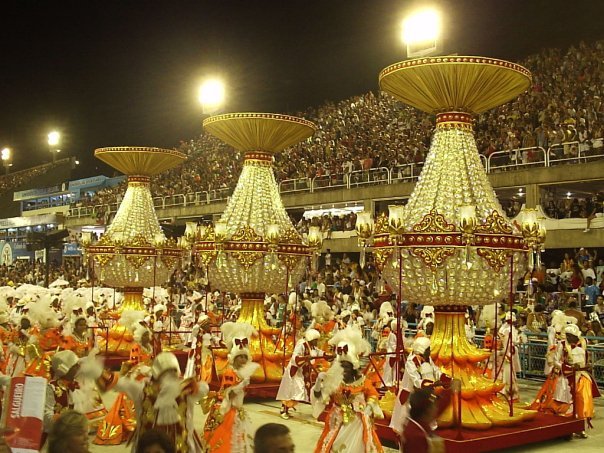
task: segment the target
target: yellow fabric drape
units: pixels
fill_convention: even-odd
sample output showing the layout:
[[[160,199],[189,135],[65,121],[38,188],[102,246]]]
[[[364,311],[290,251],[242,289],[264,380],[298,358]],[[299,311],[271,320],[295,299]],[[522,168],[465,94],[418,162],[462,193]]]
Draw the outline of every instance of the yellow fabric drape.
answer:
[[[478,114],[510,101],[529,88],[531,81],[530,72],[520,66],[507,63],[500,65],[498,60],[481,57],[441,57],[437,58],[425,58],[397,63],[386,68],[380,73],[379,82],[381,90],[390,93],[405,103],[431,114],[447,111],[461,111]],[[474,62],[450,61],[464,58],[474,60]],[[448,58],[448,62],[443,62],[443,58]]]
[[[124,174],[129,175],[154,176],[180,164],[186,160],[186,155],[178,151],[172,150],[148,147],[111,147],[107,148],[100,148],[95,150],[95,157],[101,160]]]
[[[267,113],[234,113],[209,117],[202,124],[207,131],[240,151],[263,151],[276,153],[305,139],[312,135],[317,128],[313,123],[304,119],[291,116]]]

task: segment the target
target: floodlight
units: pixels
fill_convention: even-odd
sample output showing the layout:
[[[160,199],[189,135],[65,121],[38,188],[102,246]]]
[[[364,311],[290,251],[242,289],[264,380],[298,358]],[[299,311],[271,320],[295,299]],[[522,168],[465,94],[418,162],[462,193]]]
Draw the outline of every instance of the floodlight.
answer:
[[[51,146],[55,146],[59,144],[60,140],[60,133],[56,131],[53,131],[48,134],[48,144]]]
[[[439,12],[434,9],[425,9],[417,12],[406,18],[403,23],[403,40],[407,47],[407,56],[410,58],[427,56],[441,52],[441,20]]]
[[[201,86],[199,90],[199,101],[202,105],[204,113],[212,113],[219,109],[223,104],[225,96],[225,87],[223,82],[218,79],[207,79]]]

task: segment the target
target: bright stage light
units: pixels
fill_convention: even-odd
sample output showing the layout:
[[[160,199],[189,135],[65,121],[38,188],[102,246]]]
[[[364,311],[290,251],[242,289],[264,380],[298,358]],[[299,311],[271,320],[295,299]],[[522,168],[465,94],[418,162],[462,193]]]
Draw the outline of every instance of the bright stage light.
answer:
[[[11,155],[11,151],[10,148],[5,148],[1,150],[1,159],[2,161],[6,161],[10,160]]]
[[[403,24],[403,34],[404,42],[408,44],[413,44],[423,42],[435,41],[440,37],[440,16],[436,10],[430,10],[432,9],[418,12],[408,17]]]
[[[439,12],[434,9],[426,9],[417,12],[406,18],[403,23],[402,38],[407,47],[407,57],[418,57],[430,55],[440,51],[441,25],[441,18]]]
[[[60,133],[56,131],[53,131],[48,134],[48,144],[51,146],[55,146],[59,144],[60,140]]]
[[[202,84],[199,90],[199,101],[203,107],[204,113],[210,113],[214,112],[220,108],[224,102],[225,94],[225,87],[223,81],[216,79],[209,79]]]

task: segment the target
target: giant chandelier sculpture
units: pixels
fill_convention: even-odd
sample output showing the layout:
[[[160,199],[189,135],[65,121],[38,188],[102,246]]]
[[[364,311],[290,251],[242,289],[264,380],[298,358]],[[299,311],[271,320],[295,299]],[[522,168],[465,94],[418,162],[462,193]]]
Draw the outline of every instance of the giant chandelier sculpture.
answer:
[[[439,419],[439,426],[460,425],[474,430],[512,424],[534,417],[535,413],[518,408],[510,415],[508,403],[497,394],[503,387],[503,383],[484,377],[478,363],[489,358],[490,351],[479,349],[467,340],[464,329],[466,306],[491,304],[500,300],[499,295],[510,293],[510,284],[523,274],[526,267],[527,245],[521,231],[508,220],[498,201],[480,160],[473,133],[473,116],[510,101],[529,87],[531,80],[530,72],[522,66],[493,58],[453,56],[414,59],[392,65],[384,69],[379,75],[380,88],[407,104],[436,116],[436,128],[423,170],[405,209],[394,208],[390,216],[379,217],[375,223],[374,242],[376,261],[385,279],[398,290],[400,297],[414,303],[435,306],[435,325],[431,340],[431,356],[450,375],[461,380],[461,420],[457,420],[452,404]],[[360,216],[357,228],[362,240],[370,238],[373,226],[366,216]]]
[[[220,220],[210,227],[201,227],[193,233],[195,238],[194,253],[207,270],[213,287],[241,295],[242,305],[238,321],[251,323],[259,332],[259,338],[253,339],[250,348],[255,361],[263,365],[252,378],[253,382],[279,382],[286,353],[290,355],[292,346],[291,336],[284,336],[283,330],[269,328],[264,317],[264,294],[280,294],[302,279],[312,248],[302,242],[302,238],[290,221],[282,202],[272,168],[274,154],[311,136],[315,130],[314,124],[304,119],[284,115],[261,113],[234,113],[210,117],[204,120],[203,126],[209,132],[245,154],[244,166],[236,187]],[[217,370],[221,369],[220,362],[226,359],[226,351],[216,351]]]
[[[150,189],[151,177],[182,163],[187,158],[183,153],[173,150],[143,147],[113,147],[96,149],[95,156],[128,176],[128,188],[113,220],[100,240],[94,244],[84,244],[86,254],[92,258],[94,267],[100,281],[109,287],[120,288],[124,293],[124,299],[120,310],[144,311],[143,298],[143,288],[160,285],[168,280],[183,253],[183,249],[173,241],[167,239],[160,227],[155,210]],[[110,332],[109,350],[114,353],[127,354],[129,352],[121,340],[125,333],[124,326],[117,326]]]

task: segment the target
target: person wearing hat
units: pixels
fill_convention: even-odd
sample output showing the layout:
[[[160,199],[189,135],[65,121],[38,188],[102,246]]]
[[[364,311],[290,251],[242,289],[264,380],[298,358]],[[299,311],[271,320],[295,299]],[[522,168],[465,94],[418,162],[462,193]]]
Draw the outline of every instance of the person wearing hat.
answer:
[[[336,359],[328,371],[320,373],[314,386],[311,398],[314,416],[318,418],[323,411],[327,412],[323,430],[315,448],[315,453],[336,451],[341,452],[362,452],[381,453],[383,449],[374,427],[373,418],[383,419],[383,413],[378,403],[379,395],[372,383],[361,371],[361,357],[371,352],[371,347],[358,330],[349,327],[335,334],[330,341],[336,352]]]
[[[6,362],[5,374],[12,377],[22,376],[25,370],[35,355],[32,347],[30,344],[31,330],[31,322],[29,318],[24,315],[19,320],[18,326],[11,336],[11,340],[8,344],[7,351],[8,355]]]
[[[534,400],[529,407],[530,409],[562,416],[572,411],[571,408],[572,398],[570,385],[568,381],[562,374],[562,365],[564,352],[566,349],[566,339],[564,335],[564,330],[566,326],[577,319],[568,317],[560,310],[554,310],[551,315],[551,324],[548,328],[548,349],[546,353],[546,359],[545,370],[546,379],[536,396]]]
[[[120,392],[115,400],[113,405],[98,427],[93,443],[99,445],[117,445],[127,440],[135,429],[136,419],[134,404],[124,392]],[[123,362],[121,372],[127,376],[141,382],[149,382],[152,373],[151,368],[153,361],[153,350],[151,342],[151,332],[144,321],[139,321],[132,330],[134,342],[130,350],[130,357],[128,361]]]
[[[85,357],[91,351],[94,346],[94,336],[88,331],[88,327],[86,315],[82,313],[72,319],[71,335],[64,335],[61,347],[62,349],[66,349],[74,351],[78,357]]]
[[[195,325],[193,326],[191,334],[193,338],[190,349],[185,372],[185,377],[193,377],[198,380],[210,382],[212,378],[213,357],[210,348],[212,343],[211,326],[210,318],[206,315],[200,314]]]
[[[180,367],[176,356],[170,352],[162,352],[155,357],[151,369],[151,379],[147,382],[138,380],[129,376],[120,376],[105,369],[98,381],[100,387],[106,391],[112,388],[120,392],[124,392],[134,403],[136,414],[136,428],[131,440],[136,444],[138,437],[152,429],[162,431],[169,437],[175,447],[176,453],[199,453],[203,450],[194,429],[193,418],[195,403],[208,393],[207,383],[190,379],[181,379],[180,374]]]
[[[74,408],[74,391],[80,387],[75,380],[80,368],[79,358],[73,351],[65,350],[55,353],[51,360],[51,379],[48,383],[46,389],[46,396],[43,422],[44,432],[48,433],[53,423],[59,416],[63,412]]]
[[[518,348],[520,344],[521,340],[518,330],[515,325],[516,321],[516,316],[514,312],[508,311],[505,316],[505,321],[498,330],[499,337],[497,355],[497,367],[495,375],[495,379],[502,380],[504,384],[503,393],[515,401],[519,400],[519,392],[517,380],[517,373],[521,371],[521,366]]]
[[[338,331],[345,330],[346,328],[349,324],[351,320],[351,317],[352,313],[348,310],[344,310],[339,313],[339,318],[333,330],[335,335]]]
[[[154,320],[152,325],[153,337],[153,346],[154,356],[156,356],[162,352],[162,346],[161,339],[164,328],[163,320],[163,316],[166,311],[166,306],[162,304],[156,304],[153,308]]]
[[[289,411],[294,409],[298,401],[306,402],[310,402],[309,390],[311,386],[311,376],[313,359],[324,356],[324,352],[316,347],[320,336],[320,331],[313,329],[308,329],[305,333],[303,338],[297,342],[289,362],[284,370],[276,400],[282,401],[282,405],[280,413],[282,418],[287,419],[291,417]]]
[[[417,389],[429,387],[442,387],[447,388],[451,381],[450,377],[443,373],[438,366],[435,365],[430,356],[430,338],[423,336],[415,339],[412,345],[412,353],[408,355],[407,359],[405,363],[404,372],[398,397],[396,398],[390,425],[394,432],[400,435],[403,432],[409,410],[408,403],[409,396]]]
[[[596,383],[591,373],[591,366],[588,366],[588,358],[585,340],[582,337],[581,331],[576,324],[568,324],[564,329],[566,340],[565,350],[563,352],[562,372],[569,380],[572,388],[573,402],[575,407],[573,411],[578,419],[585,419],[587,426],[592,428],[591,421],[595,413],[594,406],[594,397],[601,397]],[[583,438],[587,437],[585,431],[578,435]]]
[[[203,408],[205,412],[209,412],[204,429],[204,436],[209,452],[216,453],[245,452],[252,451],[250,421],[243,409],[245,390],[249,383],[252,376],[260,366],[258,363],[253,362],[249,347],[252,335],[257,335],[256,331],[249,323],[239,322],[227,322],[220,327],[228,350],[228,365],[222,376],[221,386],[218,392],[208,398]]]

